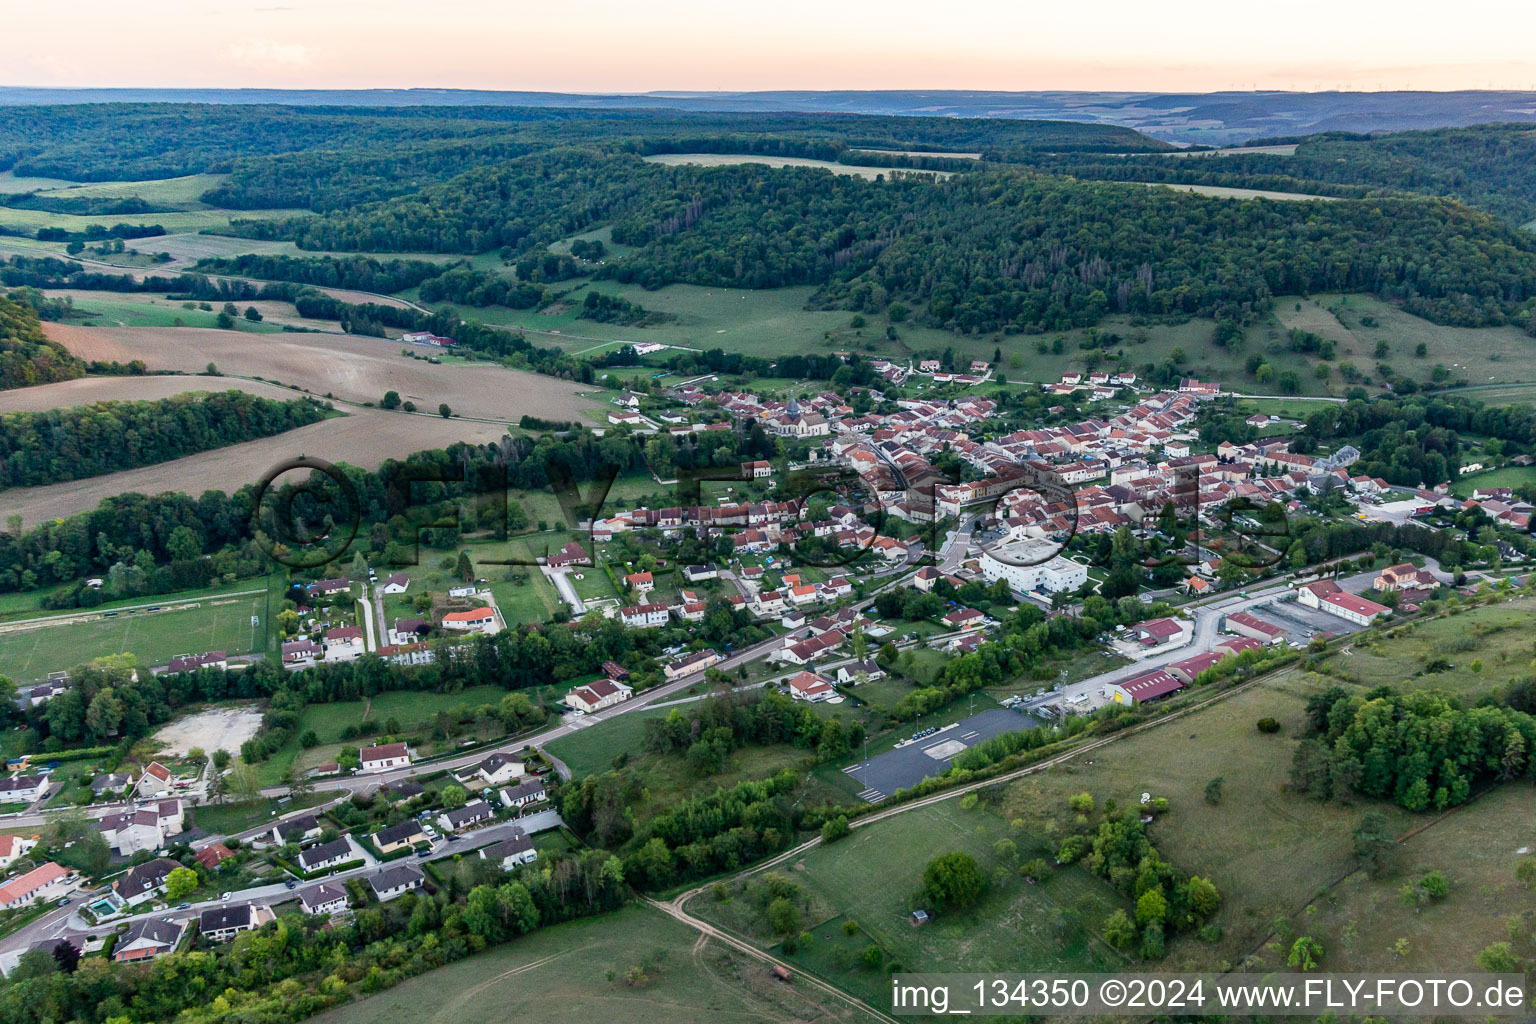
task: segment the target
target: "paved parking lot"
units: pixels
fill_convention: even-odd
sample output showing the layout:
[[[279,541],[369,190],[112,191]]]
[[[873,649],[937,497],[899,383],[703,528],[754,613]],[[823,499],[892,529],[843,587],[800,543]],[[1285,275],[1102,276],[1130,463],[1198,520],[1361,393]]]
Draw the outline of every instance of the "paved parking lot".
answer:
[[[972,716],[922,739],[879,755],[844,770],[866,787],[860,796],[872,802],[885,798],[900,789],[909,788],[926,778],[941,774],[949,768],[953,758],[970,746],[1006,732],[1014,732],[1037,727],[1040,722],[1019,712],[1005,709],[993,709]]]

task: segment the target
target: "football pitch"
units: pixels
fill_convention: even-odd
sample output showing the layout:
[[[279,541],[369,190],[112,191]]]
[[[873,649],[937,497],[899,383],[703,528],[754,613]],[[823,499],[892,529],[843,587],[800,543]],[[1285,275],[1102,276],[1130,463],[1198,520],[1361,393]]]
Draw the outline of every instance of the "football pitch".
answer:
[[[157,666],[180,654],[222,650],[235,655],[262,649],[266,641],[266,591],[246,589],[237,592],[159,605],[149,603],[108,612],[83,612],[61,616],[56,623],[43,622],[0,633],[0,672],[18,681],[38,679],[106,655],[131,653],[141,666]]]

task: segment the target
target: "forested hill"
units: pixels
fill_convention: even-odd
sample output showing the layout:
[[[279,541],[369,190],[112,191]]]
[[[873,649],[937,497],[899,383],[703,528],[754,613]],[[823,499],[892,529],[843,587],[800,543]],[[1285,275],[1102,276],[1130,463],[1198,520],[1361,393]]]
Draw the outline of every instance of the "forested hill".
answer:
[[[1269,307],[1274,296],[1332,290],[1376,292],[1438,322],[1468,325],[1529,321],[1531,299],[1536,296],[1536,241],[1463,206],[1441,199],[1389,198],[1328,202],[1232,201],[1143,186],[1079,181],[1012,168],[994,168],[936,181],[911,177],[874,181],[805,168],[660,166],[628,156],[567,149],[480,168],[410,196],[332,216],[248,223],[241,229],[263,237],[291,237],[307,249],[475,253],[504,247],[520,253],[608,222],[614,242],[637,250],[606,265],[600,273],[652,288],[675,282],[759,288],[809,284],[821,286],[820,302],[874,311],[893,298],[915,304],[926,323],[966,330],[1041,330],[1093,324],[1106,313],[1176,313],[1238,318]]]
[[[0,296],[0,389],[23,387],[77,378],[85,374],[85,365],[62,346],[48,339],[42,332],[37,313],[29,306]]]
[[[1332,132],[1299,139],[1293,154],[1229,151],[1204,156],[1144,157],[1090,157],[1022,151],[989,153],[989,157],[1028,163],[1037,168],[1102,180],[1158,181],[1342,195],[1357,195],[1387,191],[1410,192],[1453,197],[1518,227],[1536,220],[1536,127],[1519,124],[1489,124],[1470,127],[1370,135]]]
[[[324,419],[326,413],[311,399],[280,401],[231,390],[219,393],[192,393],[151,401],[103,402],[88,406],[0,415],[0,488],[45,485],[159,463],[253,439],[270,436]]]
[[[497,158],[574,143],[738,134],[821,141],[835,146],[937,151],[996,147],[1026,151],[1149,152],[1172,148],[1126,127],[1057,121],[976,118],[691,112],[670,110],[593,110],[547,107],[289,107],[151,103],[0,107],[0,172],[78,180],[138,180],[231,170],[239,159],[345,150],[347,159],[376,164],[382,149],[396,156],[414,144],[428,147],[399,178],[422,172],[436,159],[446,160],[456,174],[468,159]],[[445,156],[437,150],[457,142]]]

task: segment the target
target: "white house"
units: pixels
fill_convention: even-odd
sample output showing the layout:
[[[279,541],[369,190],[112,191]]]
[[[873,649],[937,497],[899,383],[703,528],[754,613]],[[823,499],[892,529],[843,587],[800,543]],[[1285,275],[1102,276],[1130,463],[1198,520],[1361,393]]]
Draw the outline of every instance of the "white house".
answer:
[[[76,877],[72,872],[54,862],[50,861],[24,874],[0,887],[0,909],[15,909],[35,902],[62,897],[72,884]]]
[[[304,850],[299,854],[296,862],[298,867],[306,874],[333,868],[348,861],[361,859],[345,836],[334,841],[317,845]]]
[[[214,942],[222,942],[230,940],[243,931],[254,930],[267,922],[275,919],[275,914],[266,906],[250,904],[213,907],[202,911],[199,918],[199,936]]]
[[[49,785],[48,775],[17,775],[0,777],[0,804],[9,803],[24,803],[29,804],[40,798],[47,792]]]
[[[515,866],[531,863],[536,860],[538,855],[532,842],[526,834],[518,830],[509,838],[495,843],[480,850],[479,855],[482,859],[499,861],[502,871],[511,871]]]
[[[647,571],[630,574],[624,577],[625,583],[632,587],[637,594],[644,595],[654,590],[655,586],[653,574]]]
[[[361,656],[366,650],[363,628],[355,626],[331,628],[324,635],[324,656],[326,661],[351,661]]]
[[[361,748],[360,752],[361,772],[378,772],[410,765],[413,756],[407,745],[403,742]]]
[[[624,625],[633,628],[655,628],[667,625],[669,610],[665,603],[649,603],[622,608],[619,614]]]
[[[384,579],[380,585],[381,592],[386,595],[396,595],[406,592],[411,581],[404,572],[392,574]]]
[[[170,873],[181,866],[178,862],[165,858],[158,858],[130,868],[112,884],[112,890],[123,903],[130,907],[140,904],[163,892]]]
[[[324,883],[302,890],[299,894],[300,905],[304,913],[313,915],[324,914],[334,914],[344,912],[348,906],[348,898],[344,887],[331,883]]]
[[[488,607],[483,607],[445,613],[442,617],[441,624],[444,629],[466,632],[477,632],[489,634],[496,632],[494,612]]]
[[[158,848],[165,838],[157,813],[151,809],[141,808],[136,810],[104,816],[99,822],[99,830],[109,846],[123,856],[129,856],[141,850],[152,850]]]
[[[436,820],[440,828],[447,832],[455,832],[491,820],[494,816],[494,810],[485,800],[474,800],[457,809],[449,810],[439,814]]]
[[[409,891],[420,888],[425,884],[425,875],[411,864],[395,864],[387,867],[369,878],[369,883],[379,901],[384,902],[391,900]]]
[[[16,835],[0,835],[0,869],[8,868],[15,861],[37,846],[39,841],[38,837],[27,837]]]
[[[723,660],[720,654],[712,649],[707,649],[686,656],[668,663],[663,669],[666,680],[670,682],[707,669]]]
[[[824,701],[836,695],[834,687],[824,676],[804,670],[789,680],[788,684],[792,698],[814,702]]]
[[[575,688],[567,694],[563,702],[569,707],[588,714],[627,700],[632,696],[633,691],[630,686],[613,680],[598,680],[584,686]]]
[[[142,798],[152,798],[171,795],[174,785],[174,778],[169,770],[156,761],[146,766],[136,786],[135,793]]]
[[[475,766],[466,778],[470,781],[477,781],[483,785],[500,785],[523,776],[525,772],[525,767],[520,759],[505,753],[497,752],[490,755]]]
[[[503,789],[500,795],[500,799],[504,806],[511,808],[521,808],[545,799],[546,792],[543,781],[537,777],[529,777],[514,786]]]

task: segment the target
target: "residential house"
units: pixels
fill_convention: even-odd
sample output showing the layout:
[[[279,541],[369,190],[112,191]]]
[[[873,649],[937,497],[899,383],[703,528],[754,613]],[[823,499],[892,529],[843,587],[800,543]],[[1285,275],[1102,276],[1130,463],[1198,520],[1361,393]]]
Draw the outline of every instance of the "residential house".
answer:
[[[50,861],[0,886],[0,909],[13,909],[29,905],[34,902],[49,900],[62,897],[76,879],[74,873],[54,862]]]
[[[351,584],[349,579],[338,577],[321,580],[311,584],[306,589],[311,596],[329,596],[350,590]]]
[[[633,588],[637,594],[642,595],[649,593],[654,590],[655,586],[653,574],[647,571],[625,575],[624,582]]]
[[[179,944],[186,929],[185,923],[168,919],[142,918],[132,922],[126,932],[119,936],[113,948],[112,961],[120,963],[144,961],[174,951]]]
[[[425,883],[425,878],[422,872],[410,864],[396,864],[388,866],[369,878],[369,884],[379,902],[387,902],[409,891],[421,888]]]
[[[318,841],[323,831],[323,826],[317,815],[306,814],[276,822],[272,829],[273,841],[279,845],[291,843],[302,846]]]
[[[504,806],[511,808],[521,808],[545,800],[546,792],[543,780],[535,776],[524,779],[516,785],[502,789],[500,799]]]
[[[558,552],[545,558],[547,565],[551,568],[566,568],[573,565],[580,565],[587,566],[592,564],[586,549],[578,541],[568,541]]]
[[[348,861],[361,859],[354,850],[350,841],[346,836],[333,841],[313,846],[302,851],[298,856],[296,862],[300,870],[306,874],[334,868]]]
[[[325,661],[353,661],[366,652],[364,629],[357,626],[344,626],[331,629],[323,633]]]
[[[600,667],[601,672],[609,679],[618,682],[626,682],[630,677],[630,672],[621,665],[615,661],[610,660],[604,662]]]
[[[525,767],[521,759],[502,752],[494,752],[474,767],[461,781],[478,784],[482,786],[499,785],[520,777],[525,773]]]
[[[791,698],[814,702],[824,701],[836,695],[835,688],[824,676],[808,671],[802,671],[788,681]]]
[[[114,796],[124,793],[133,783],[132,773],[102,773],[91,780],[90,787],[94,798],[98,799],[109,796]]]
[[[436,819],[438,825],[444,832],[456,832],[491,820],[494,816],[494,810],[486,801],[477,799],[469,802],[460,808],[444,811]]]
[[[664,677],[670,682],[707,669],[723,660],[722,656],[711,648],[696,652],[668,663],[664,668]]]
[[[531,863],[539,856],[530,838],[519,829],[508,838],[481,849],[478,854],[482,859],[499,862],[502,871],[509,871],[519,865]]]
[[[234,855],[232,850],[222,843],[216,843],[197,851],[194,856],[200,865],[210,871],[218,870],[221,864]]]
[[[592,683],[574,689],[567,694],[563,701],[569,708],[586,713],[591,713],[627,700],[632,696],[633,690],[629,685],[612,680],[597,680]]]
[[[323,652],[322,647],[307,637],[283,642],[281,650],[281,655],[284,665],[291,667],[305,667],[315,662]]]
[[[228,666],[227,651],[212,651],[199,654],[184,654],[170,660],[164,670],[165,675],[196,671],[205,668],[212,668],[227,672]]]
[[[146,766],[138,781],[135,792],[141,798],[153,798],[170,795],[174,787],[174,779],[170,771],[155,760]]]
[[[419,784],[409,779],[402,779],[387,784],[382,788],[395,800],[408,800],[421,795],[425,792],[425,788]]]
[[[980,610],[969,608],[960,608],[943,616],[943,621],[950,630],[977,630],[983,628],[986,623],[986,616]]]
[[[255,929],[276,918],[268,906],[252,904],[213,907],[202,911],[199,918],[199,934],[210,942],[222,942],[231,940],[241,932]]]
[[[13,803],[29,804],[41,798],[49,789],[49,777],[45,775],[16,775],[0,777],[0,804]]]
[[[123,856],[130,856],[137,851],[158,849],[165,837],[157,812],[151,809],[140,808],[130,811],[108,815],[99,820],[98,828],[108,846]]]
[[[665,603],[649,603],[626,607],[620,610],[620,616],[624,625],[633,628],[655,628],[667,625],[669,609]]]
[[[385,595],[396,595],[407,592],[411,580],[404,572],[397,572],[385,578],[379,585],[381,593]]]
[[[382,829],[372,836],[374,844],[382,855],[388,855],[413,847],[419,843],[424,843],[428,840],[418,820],[413,818]]]
[[[326,882],[301,890],[299,894],[299,900],[302,911],[311,915],[344,913],[348,908],[348,897],[345,889],[337,884]]]
[[[166,880],[172,871],[182,866],[178,862],[165,858],[158,858],[130,868],[112,884],[112,890],[123,903],[130,907],[146,901],[165,890]]]
[[[1374,581],[1375,589],[1384,593],[1391,591],[1423,589],[1434,589],[1440,586],[1440,582],[1431,571],[1421,570],[1409,563],[1404,563],[1383,570]]]
[[[360,750],[360,771],[365,772],[378,772],[411,765],[412,753],[404,741],[384,745],[365,747]]]
[[[851,663],[838,668],[836,677],[839,684],[852,685],[885,677],[885,673],[872,658],[864,661]]]
[[[28,837],[17,835],[0,835],[0,869],[6,869],[18,859],[24,856],[39,844],[39,836]]]

